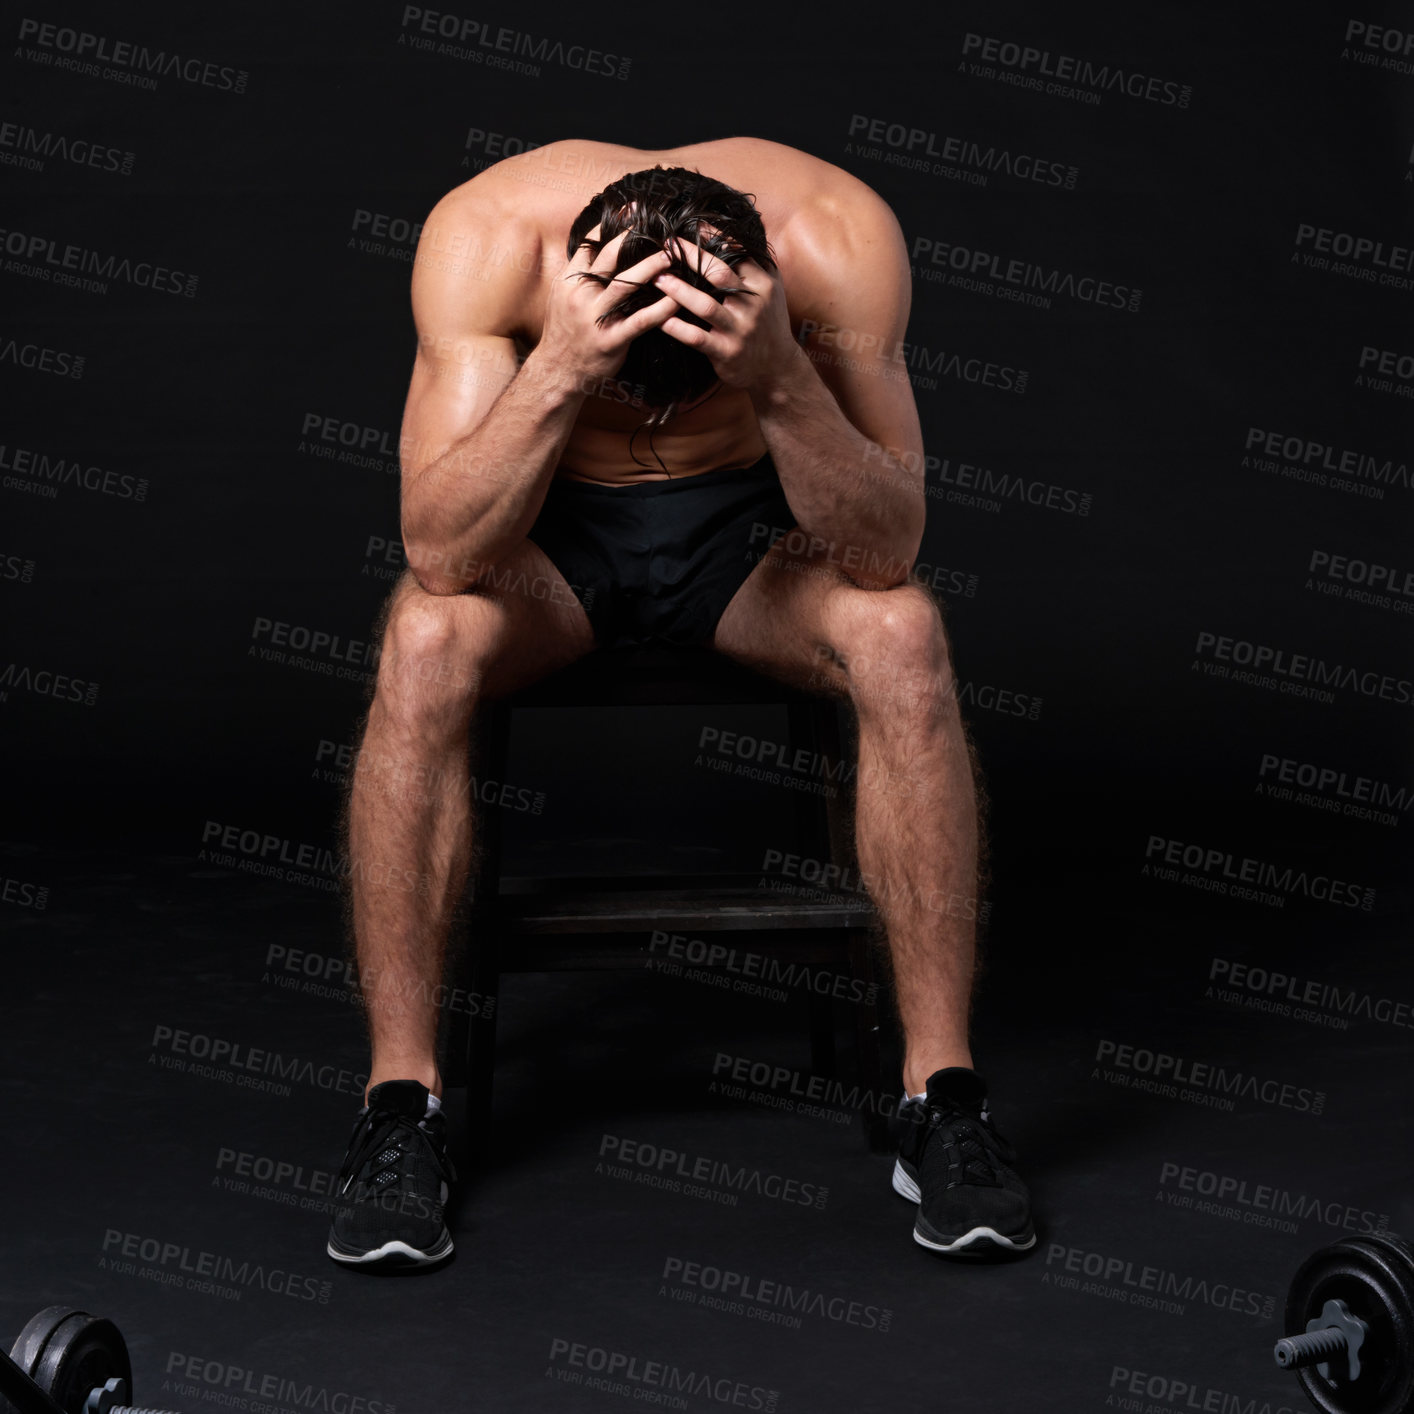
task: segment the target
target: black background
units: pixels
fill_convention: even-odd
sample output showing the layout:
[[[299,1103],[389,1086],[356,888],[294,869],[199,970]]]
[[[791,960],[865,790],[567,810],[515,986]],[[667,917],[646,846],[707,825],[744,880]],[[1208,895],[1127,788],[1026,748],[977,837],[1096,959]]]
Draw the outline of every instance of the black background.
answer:
[[[211,1009],[358,1057],[352,1013],[278,1006],[247,959],[292,918],[331,955],[340,944],[332,894],[270,885],[202,864],[209,822],[332,846],[337,789],[319,775],[321,743],[348,743],[363,708],[363,685],[253,656],[260,618],[364,640],[388,586],[368,542],[398,537],[397,435],[415,341],[407,294],[413,242],[360,247],[359,212],[410,224],[493,158],[474,130],[536,145],[571,136],[657,149],[737,134],[772,138],[842,166],[887,198],[910,242],[950,243],[1143,292],[1135,313],[1061,295],[1040,309],[956,287],[916,255],[911,346],[1027,372],[1019,394],[917,368],[916,393],[929,455],[1090,496],[1084,516],[1008,499],[997,513],[932,496],[920,563],[945,568],[948,621],[963,682],[1040,702],[1033,717],[973,705],[968,714],[990,787],[996,878],[989,988],[980,1021],[1038,1159],[1052,1159],[1052,1210],[1065,1209],[1053,1102],[1080,1121],[1071,1176],[1086,1174],[1084,1130],[1125,1131],[1116,1092],[1084,1077],[1097,1034],[1292,1070],[1331,1096],[1327,1124],[1263,1109],[1258,1123],[1149,1099],[1129,1101],[1149,1123],[1195,1126],[1191,1151],[1311,1187],[1316,1174],[1410,1227],[1409,1182],[1407,1029],[1356,1021],[1354,1035],[1204,1004],[1209,959],[1220,954],[1384,996],[1408,995],[1408,810],[1393,825],[1261,795],[1263,758],[1291,759],[1412,791],[1410,595],[1388,594],[1388,607],[1315,590],[1314,552],[1412,571],[1409,374],[1387,391],[1360,379],[1363,348],[1413,354],[1414,289],[1306,266],[1300,225],[1413,245],[1414,70],[1346,38],[1351,22],[1414,30],[1396,7],[989,6],[626,10],[535,5],[455,14],[632,59],[622,81],[547,62],[534,77],[412,48],[399,4],[111,9],[12,12],[0,121],[134,154],[127,175],[63,160],[5,164],[1,339],[82,356],[81,378],[0,361],[5,471],[0,595],[8,815],[5,913],[21,1013],[11,1086],[45,1153],[44,1075],[25,1036],[64,1037],[66,1149],[134,1085],[154,1019],[216,1030]],[[790,829],[789,793],[693,769],[700,719],[618,713],[585,719],[582,739],[522,734],[507,774],[547,798],[542,816],[510,822],[514,850],[597,869],[713,855],[753,864]],[[1135,1329],[1077,1376],[1059,1352],[1045,1374],[964,1369],[947,1388],[964,1409],[1035,1384],[1056,1409],[1105,1407],[1108,1367],[1160,1360],[1216,1387],[1278,1391],[1262,1355],[1276,1324],[1245,1334],[1245,1375],[1184,1320],[1036,1293],[986,1309],[999,1362],[1002,1330],[1125,1319]],[[969,73],[965,35],[981,34],[1173,81],[1184,105],[1106,92],[1097,105]],[[1353,909],[1291,891],[1279,909],[1142,874],[1153,836],[1357,884]],[[163,76],[154,92],[39,61],[23,15],[248,72],[243,91]],[[1403,702],[1343,687],[1326,703],[1204,674],[1204,632],[1390,677]],[[984,186],[879,158],[909,151],[851,130],[861,117],[1076,168],[1073,190],[992,172]],[[196,275],[191,298],[113,278],[100,294],[27,274],[12,233]],[[1251,428],[1397,464],[1378,498],[1283,475],[1246,462]],[[613,1397],[542,1387],[535,1350],[489,1374],[451,1342],[436,1390],[480,1392],[496,1407],[619,1407]],[[844,1351],[850,1393],[803,1373],[786,1335],[761,1328],[740,1363],[772,1374],[785,1408],[869,1408],[869,1358]],[[114,494],[16,469],[16,449],[146,482],[145,498]],[[1232,1235],[1275,1290],[1300,1254],[1333,1231],[1266,1239],[1249,1225]],[[139,1282],[101,1279],[90,1299],[171,1327],[182,1308]],[[113,1190],[97,1190],[111,1210],[43,1240],[91,1272],[98,1228],[132,1228]],[[373,430],[373,465],[312,454],[311,417]],[[527,1016],[542,1005],[553,1052],[595,1007],[525,983]],[[231,1144],[223,1087],[166,1079],[164,1091],[210,1108],[213,1143]],[[929,1342],[952,1298],[931,1290],[885,1344]],[[604,1338],[655,1349],[633,1315],[657,1301],[628,1289]],[[412,1410],[432,1397],[393,1399],[399,1376],[371,1364],[348,1382]],[[589,1252],[566,1289],[591,1304],[613,1257]],[[27,1271],[14,1314],[74,1292]],[[495,1255],[452,1272],[496,1305]],[[98,685],[91,706],[33,686],[47,674]],[[705,724],[780,736],[771,713],[740,711]],[[744,1324],[721,1317],[708,1345],[731,1365]],[[336,1138],[348,1102],[323,1096],[314,1125]],[[305,1373],[338,1386],[336,1340]],[[1162,1242],[1184,1249],[1184,1222],[1158,1207]],[[398,1322],[398,1286],[379,1290],[377,1321]],[[260,1321],[228,1343],[254,1360]],[[273,1114],[270,1145],[290,1147],[288,1115]],[[108,1006],[129,1043],[105,1050]],[[217,933],[253,907],[263,928]],[[938,1392],[924,1365],[900,1389]],[[901,1229],[896,1260],[921,1278]],[[808,1241],[848,1245],[832,1223]],[[92,1063],[118,1076],[94,1090]]]

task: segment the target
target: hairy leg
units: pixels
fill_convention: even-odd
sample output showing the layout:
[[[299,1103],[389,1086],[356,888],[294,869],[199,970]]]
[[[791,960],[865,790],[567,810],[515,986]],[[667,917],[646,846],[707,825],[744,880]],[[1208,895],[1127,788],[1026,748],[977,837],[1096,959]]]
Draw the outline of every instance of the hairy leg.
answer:
[[[475,826],[468,757],[471,716],[479,699],[501,697],[590,651],[594,637],[584,610],[546,556],[527,540],[501,564],[497,585],[447,597],[427,594],[409,572],[397,583],[380,617],[382,657],[342,815],[349,869],[348,922],[356,952],[372,1053],[368,1088],[389,1079],[416,1079],[441,1094],[436,1048],[439,1013],[435,1001],[453,915],[467,882]]]
[[[857,715],[859,746],[856,780],[856,847],[860,868],[886,929],[905,1046],[904,1083],[909,1093],[920,1093],[932,1071],[952,1065],[971,1066],[969,1023],[976,968],[976,922],[979,905],[979,819],[973,757],[960,714],[947,639],[938,607],[924,588],[912,582],[878,592],[859,588],[833,568],[784,549],[783,543],[763,558],[733,599],[718,626],[713,648],[806,689],[849,697]]]

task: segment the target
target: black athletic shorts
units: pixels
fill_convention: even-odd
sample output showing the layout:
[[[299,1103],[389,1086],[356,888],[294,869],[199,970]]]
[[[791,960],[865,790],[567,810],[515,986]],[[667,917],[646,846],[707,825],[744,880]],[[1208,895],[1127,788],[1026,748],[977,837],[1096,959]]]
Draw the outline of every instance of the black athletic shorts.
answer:
[[[707,646],[728,603],[774,540],[796,525],[769,454],[752,466],[611,487],[557,477],[550,483],[544,506],[527,535],[555,565],[587,610],[599,648],[665,644]]]

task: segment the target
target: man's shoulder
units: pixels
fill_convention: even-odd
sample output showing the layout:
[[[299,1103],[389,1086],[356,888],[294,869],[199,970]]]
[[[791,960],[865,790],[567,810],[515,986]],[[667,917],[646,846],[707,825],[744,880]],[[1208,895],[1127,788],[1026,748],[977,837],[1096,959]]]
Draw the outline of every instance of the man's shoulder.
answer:
[[[776,226],[804,227],[821,232],[836,230],[847,221],[869,221],[893,217],[888,203],[865,182],[843,168],[819,156],[770,139],[734,136],[682,151],[698,154],[700,169],[754,195],[758,205],[778,207]]]
[[[573,219],[595,193],[623,174],[621,150],[601,142],[570,139],[553,141],[499,160],[443,195],[425,219],[423,241],[434,248],[439,241],[487,251],[494,265],[504,264],[509,250],[517,253],[516,263],[527,273],[534,273],[564,257],[563,245]],[[527,269],[527,258],[533,261],[534,271]]]
[[[497,164],[446,192],[435,204],[423,223],[423,242],[431,237],[434,245],[450,236],[480,235],[487,238],[522,236],[538,231],[540,224],[530,203],[516,200]]]
[[[547,220],[535,204],[510,188],[504,175],[492,167],[444,193],[425,218],[417,249],[412,280],[414,308],[439,309],[450,301],[470,313],[473,309],[486,331],[511,336],[521,333],[526,313],[533,305],[549,259],[546,242]]]
[[[866,254],[900,229],[890,204],[862,179],[821,157],[770,139],[734,137],[683,150],[697,157],[701,169],[752,195],[766,223],[767,234],[784,267],[800,278],[814,268]]]
[[[890,203],[863,180],[825,160],[801,154],[807,161],[795,167],[797,177],[806,178],[798,200],[774,233],[768,229],[793,301],[811,307],[832,303],[842,280],[858,279],[863,270],[889,284],[906,278],[908,268],[907,247],[901,225]]]
[[[572,218],[596,192],[633,168],[624,164],[627,150],[592,140],[565,139],[552,141],[497,160],[449,192],[437,204],[451,215],[467,213],[547,226],[555,224],[568,210]]]

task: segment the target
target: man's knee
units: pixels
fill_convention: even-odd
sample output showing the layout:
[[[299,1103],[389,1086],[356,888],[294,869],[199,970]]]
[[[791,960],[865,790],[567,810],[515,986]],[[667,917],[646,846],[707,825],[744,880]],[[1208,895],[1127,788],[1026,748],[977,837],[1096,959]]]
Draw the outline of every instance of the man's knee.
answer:
[[[938,605],[928,591],[915,583],[907,581],[893,588],[869,594],[868,598],[877,602],[877,621],[871,629],[874,640],[897,661],[907,663],[947,661],[948,645]]]
[[[854,588],[839,591],[846,597],[833,629],[834,646],[847,663],[873,663],[885,671],[926,670],[946,673],[949,665],[948,643],[939,608],[929,592],[915,583],[907,582],[888,590],[872,591]]]
[[[858,709],[912,715],[923,711],[931,720],[955,698],[955,686],[947,639],[939,607],[925,589],[910,582],[888,590],[872,591],[854,588],[840,591],[844,597],[832,619],[830,651],[846,679],[847,691]]]
[[[444,596],[428,594],[409,576],[402,581],[388,612],[381,647],[378,682],[380,691],[409,692],[414,699],[428,704],[472,699],[479,691],[484,672],[499,638],[503,611],[493,600],[477,595]]]

